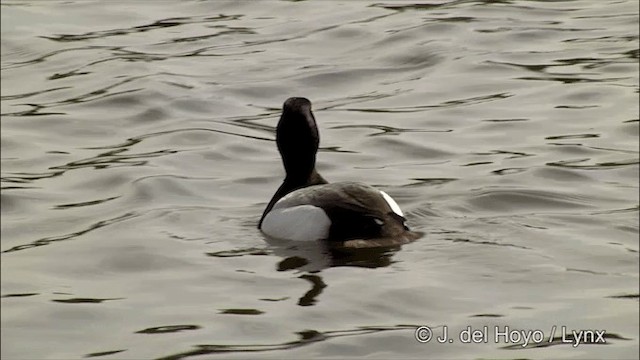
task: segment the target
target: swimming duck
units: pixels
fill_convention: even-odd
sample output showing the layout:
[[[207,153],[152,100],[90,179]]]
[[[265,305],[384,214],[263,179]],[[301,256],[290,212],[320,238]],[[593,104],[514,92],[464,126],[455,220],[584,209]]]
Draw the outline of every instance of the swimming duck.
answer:
[[[309,99],[294,96],[285,101],[276,132],[276,141],[287,176],[266,207],[257,227],[263,232],[273,238],[298,241],[313,240],[326,240],[330,245],[348,248],[364,248],[393,246],[407,243],[420,237],[421,233],[411,231],[408,227],[402,211],[398,205],[388,194],[369,185],[357,182],[343,182],[329,183],[315,170],[316,156],[319,145],[319,133]]]

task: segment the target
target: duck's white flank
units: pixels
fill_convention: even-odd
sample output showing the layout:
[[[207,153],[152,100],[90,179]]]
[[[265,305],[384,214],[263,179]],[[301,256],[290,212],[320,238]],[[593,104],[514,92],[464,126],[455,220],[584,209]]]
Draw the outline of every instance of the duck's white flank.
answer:
[[[299,205],[297,206],[281,208],[275,207],[265,216],[261,228],[264,233],[274,238],[298,241],[311,241],[328,238],[331,221],[323,209],[312,205]]]
[[[397,203],[385,192],[380,190],[380,192],[385,200],[386,200],[392,210],[397,214],[401,216],[404,216],[402,211]]]

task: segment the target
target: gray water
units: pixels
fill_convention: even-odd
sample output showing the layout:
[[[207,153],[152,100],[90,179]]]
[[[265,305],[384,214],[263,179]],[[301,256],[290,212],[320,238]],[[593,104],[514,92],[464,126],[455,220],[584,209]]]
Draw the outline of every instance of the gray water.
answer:
[[[178,1],[2,1],[1,50],[2,215],[1,248],[2,359],[31,359],[404,358],[601,359],[637,358],[639,348],[638,163],[638,1],[469,1],[390,2],[378,1]],[[283,101],[293,95],[311,99],[322,137],[317,169],[330,181],[364,181],[389,193],[402,207],[412,228],[426,235],[398,250],[329,255],[320,246],[268,241],[256,228],[260,215],[284,176],[273,135]],[[537,341],[495,339],[495,326],[544,335]],[[465,344],[458,335],[465,329],[489,329],[486,341]],[[571,330],[603,331],[588,344],[572,345]],[[435,335],[427,344],[415,340],[416,328],[429,325]],[[451,342],[437,343],[446,326]]]

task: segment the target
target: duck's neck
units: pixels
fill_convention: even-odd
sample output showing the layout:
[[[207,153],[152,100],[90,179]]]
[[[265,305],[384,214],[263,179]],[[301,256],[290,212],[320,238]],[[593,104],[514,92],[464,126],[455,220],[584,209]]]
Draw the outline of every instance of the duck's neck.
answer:
[[[314,185],[325,184],[329,183],[316,171],[315,166],[309,174],[303,175],[296,173],[295,175],[287,174],[283,182],[274,195],[265,209],[259,223],[259,227],[261,227],[262,222],[267,213],[272,209],[276,202],[289,193],[302,188]]]

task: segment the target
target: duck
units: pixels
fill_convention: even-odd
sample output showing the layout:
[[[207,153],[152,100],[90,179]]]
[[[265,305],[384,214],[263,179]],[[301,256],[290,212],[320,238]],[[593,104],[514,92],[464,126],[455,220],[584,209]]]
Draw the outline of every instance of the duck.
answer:
[[[420,237],[422,233],[410,230],[400,206],[385,192],[367,184],[351,181],[330,183],[316,170],[316,159],[320,141],[319,132],[310,101],[303,97],[291,97],[284,102],[281,115],[276,130],[276,141],[286,175],[284,180],[267,205],[258,223],[258,228],[269,237],[282,240],[301,241],[323,241],[335,248],[368,248],[391,247],[408,243]]]

